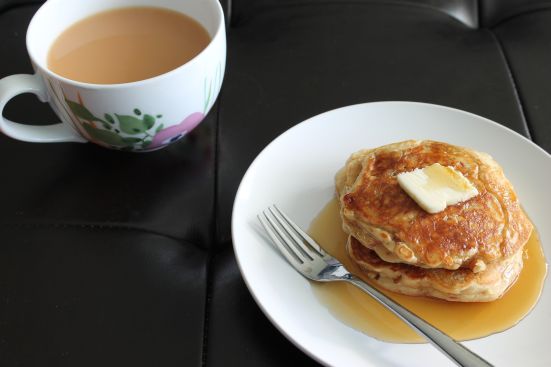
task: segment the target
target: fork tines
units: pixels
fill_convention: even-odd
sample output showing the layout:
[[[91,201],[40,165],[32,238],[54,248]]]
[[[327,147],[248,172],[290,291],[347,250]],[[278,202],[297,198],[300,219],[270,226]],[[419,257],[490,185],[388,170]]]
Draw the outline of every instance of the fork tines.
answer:
[[[276,206],[275,204],[265,210],[258,217],[261,223],[272,240],[290,263],[297,262],[301,264],[312,261],[317,258],[324,257],[325,253],[317,243]]]

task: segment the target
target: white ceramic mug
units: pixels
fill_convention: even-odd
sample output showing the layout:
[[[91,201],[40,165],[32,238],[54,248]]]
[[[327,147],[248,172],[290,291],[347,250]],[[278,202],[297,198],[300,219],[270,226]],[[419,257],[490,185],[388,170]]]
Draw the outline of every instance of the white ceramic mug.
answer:
[[[161,148],[179,139],[200,123],[212,106],[219,93],[225,68],[226,50],[226,41],[223,11],[217,0],[97,0],[93,1],[49,0],[37,12],[32,19],[27,32],[27,50],[35,71],[34,75],[21,74],[8,76],[0,80],[0,130],[12,138],[30,142],[92,142],[108,148],[136,151],[147,151]],[[73,81],[54,73],[47,68],[47,55],[51,45],[59,35],[72,24],[86,17],[105,10],[130,6],[152,6],[170,9],[189,15],[205,27],[211,37],[211,42],[200,54],[180,67],[159,76],[136,82],[120,84],[92,84]],[[17,94],[35,93],[42,102],[49,102],[62,122],[47,126],[25,125],[7,120],[1,114],[6,103]]]

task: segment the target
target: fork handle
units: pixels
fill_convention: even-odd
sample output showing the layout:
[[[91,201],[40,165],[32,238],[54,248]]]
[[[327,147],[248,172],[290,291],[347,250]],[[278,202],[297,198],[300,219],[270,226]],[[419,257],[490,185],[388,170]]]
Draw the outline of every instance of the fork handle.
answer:
[[[391,299],[376,289],[355,276],[352,276],[346,280],[370,295],[410,326],[419,334],[424,337],[433,345],[459,366],[466,367],[482,367],[493,366],[491,364],[453,339],[424,320]]]

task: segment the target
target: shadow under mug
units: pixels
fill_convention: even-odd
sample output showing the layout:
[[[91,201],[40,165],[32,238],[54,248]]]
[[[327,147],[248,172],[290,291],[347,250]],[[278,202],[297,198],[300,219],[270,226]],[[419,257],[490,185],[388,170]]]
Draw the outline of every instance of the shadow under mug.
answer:
[[[198,125],[212,107],[219,93],[224,75],[226,55],[226,38],[223,11],[218,0],[105,0],[85,1],[63,0],[48,0],[33,17],[28,28],[26,40],[27,51],[35,71],[35,75],[23,74],[11,75],[0,80],[0,130],[5,134],[15,139],[30,142],[92,142],[107,148],[134,151],[149,151],[159,149],[179,139]],[[47,57],[50,47],[60,33],[77,21],[101,11],[129,6],[151,6],[169,9],[189,15],[203,25],[211,37],[211,41],[204,50],[188,62],[173,70],[153,78],[124,84],[93,84],[74,81],[55,74],[47,68]],[[10,121],[1,115],[5,105],[12,97],[23,93],[34,93],[40,101],[49,103],[62,122],[53,125],[41,126],[26,125]]]

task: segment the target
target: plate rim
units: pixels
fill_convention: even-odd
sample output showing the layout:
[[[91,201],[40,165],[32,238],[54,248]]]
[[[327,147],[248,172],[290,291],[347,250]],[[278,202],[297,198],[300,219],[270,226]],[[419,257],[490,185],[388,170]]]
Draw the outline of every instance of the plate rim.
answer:
[[[232,247],[238,268],[249,293],[253,298],[255,302],[265,316],[276,329],[288,340],[296,347],[318,363],[326,366],[330,366],[329,362],[323,359],[311,351],[292,335],[286,331],[282,325],[270,314],[262,303],[246,275],[245,265],[243,263],[243,259],[238,256],[238,250],[236,245],[235,230],[237,224],[236,213],[239,209],[240,202],[243,200],[244,184],[252,174],[261,158],[272,145],[297,129],[302,128],[306,125],[310,124],[323,117],[332,114],[337,114],[345,110],[365,107],[367,108],[378,105],[415,106],[431,109],[437,109],[453,113],[462,114],[490,125],[516,137],[520,139],[536,150],[539,154],[543,154],[546,158],[551,160],[551,154],[546,151],[530,139],[514,130],[497,122],[477,114],[456,108],[438,104],[412,101],[389,100],[387,101],[379,101],[359,103],[343,106],[322,112],[307,118],[286,129],[272,139],[261,149],[247,168],[240,181],[235,195],[231,213],[231,231]]]

